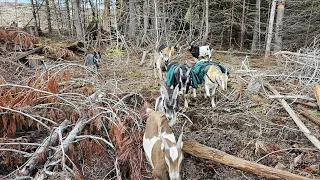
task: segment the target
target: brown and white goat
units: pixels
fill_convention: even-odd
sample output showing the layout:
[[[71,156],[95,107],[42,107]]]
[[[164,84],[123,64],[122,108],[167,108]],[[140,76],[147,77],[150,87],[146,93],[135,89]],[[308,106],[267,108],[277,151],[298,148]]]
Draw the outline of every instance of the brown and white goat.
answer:
[[[163,112],[155,111],[151,109],[147,109],[147,112],[149,112],[149,116],[146,123],[146,128],[143,139],[143,147],[147,158],[151,165],[153,169],[152,176],[159,179],[164,180],[170,179],[173,180],[180,180],[181,178],[180,173],[183,156],[182,148],[183,144],[182,139],[182,133],[181,133],[177,143],[173,132],[169,126],[167,118]]]
[[[164,78],[162,74],[162,71],[166,71],[167,70],[166,66],[168,65],[170,61],[172,61],[175,54],[175,48],[174,46],[170,47],[164,46],[166,45],[161,45],[159,48],[158,52],[155,52],[153,58],[153,62],[154,74],[156,78],[157,76],[157,72],[158,70],[160,80],[163,80]]]
[[[210,97],[211,95],[211,104],[214,109],[215,105],[214,97],[216,89],[216,88],[221,85],[221,89],[225,91],[227,89],[227,85],[228,79],[227,71],[224,73],[221,72],[220,68],[214,65],[210,65],[207,69],[204,78],[205,96],[206,98],[206,96]],[[212,90],[212,91],[210,94],[210,90]]]

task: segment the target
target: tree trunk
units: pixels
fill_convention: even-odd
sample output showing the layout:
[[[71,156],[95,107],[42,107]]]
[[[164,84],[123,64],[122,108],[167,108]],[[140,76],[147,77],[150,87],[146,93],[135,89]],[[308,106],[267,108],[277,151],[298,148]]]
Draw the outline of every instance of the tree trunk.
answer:
[[[229,45],[229,48],[233,47],[232,46],[232,40],[233,28],[234,14],[234,7],[235,3],[234,0],[232,0],[231,16],[230,29]]]
[[[275,34],[275,51],[281,51],[282,45],[282,34],[283,20],[284,12],[285,0],[281,0],[278,2],[277,13],[276,25]]]
[[[240,44],[240,51],[244,50],[243,49],[244,42],[245,28],[245,20],[246,4],[246,0],[243,0],[242,15],[241,29]]]
[[[33,35],[38,36],[38,31],[37,18],[36,11],[33,0],[30,0],[31,5],[32,7],[32,11],[34,20],[34,24],[35,28],[34,27],[35,34]]]
[[[51,17],[50,8],[49,0],[45,0],[46,6],[46,12],[48,27],[48,32],[51,33],[52,33]]]
[[[265,54],[265,58],[268,58],[270,56],[271,44],[273,31],[273,27],[275,12],[276,4],[277,0],[273,0],[272,3],[270,15],[268,30],[267,38],[266,49]]]
[[[65,0],[66,8],[67,12],[68,22],[69,36],[73,36],[73,29],[74,29],[72,25],[72,23],[70,15],[70,9],[69,0]]]
[[[136,0],[129,0],[129,30],[128,35],[130,39],[132,39],[135,37],[136,25],[136,21],[135,12],[134,1]]]
[[[93,4],[92,0],[88,0],[91,8],[93,18],[94,20],[96,16],[94,4]]]
[[[156,37],[156,41],[155,48],[157,49],[159,45],[159,35],[158,26],[158,22],[157,15],[158,17],[158,12],[156,11],[158,11],[157,7],[158,9],[157,4],[157,0],[154,0],[155,14],[155,23]]]
[[[253,38],[252,42],[251,51],[252,53],[257,50],[257,48],[260,48],[260,43],[259,44],[257,43],[260,42],[260,9],[261,4],[261,0],[256,0],[256,6],[255,19],[255,23],[253,31]],[[258,45],[258,47],[256,46]]]
[[[80,13],[80,0],[72,0],[73,8],[73,12],[74,22],[76,29],[77,39],[81,41],[84,36],[82,24]]]
[[[202,40],[202,44],[204,45],[208,38],[209,30],[209,19],[208,21],[209,17],[209,0],[205,0],[205,15],[206,13],[205,17],[205,21],[206,27],[204,35]]]
[[[110,33],[110,0],[104,0],[104,5],[103,20],[103,28],[106,32]]]
[[[143,6],[144,22],[143,32],[143,36],[145,36],[147,33],[148,28],[149,24],[149,0],[145,0]]]

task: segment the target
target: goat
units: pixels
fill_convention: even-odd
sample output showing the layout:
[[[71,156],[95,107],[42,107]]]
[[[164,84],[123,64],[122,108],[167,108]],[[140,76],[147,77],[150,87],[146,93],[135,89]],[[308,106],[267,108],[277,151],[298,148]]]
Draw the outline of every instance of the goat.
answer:
[[[212,54],[211,56],[213,49],[213,48],[208,45],[206,46],[198,46],[194,45],[194,42],[187,42],[188,48],[194,58],[197,60],[202,57],[204,57],[202,58],[208,57],[208,61],[211,61],[212,59]]]
[[[160,80],[164,79],[163,78],[162,71],[166,71],[167,69],[167,65],[168,65],[170,61],[172,61],[174,56],[176,47],[172,46],[171,48],[164,45],[161,45],[158,50],[158,52],[155,52],[153,58],[153,64],[154,74],[156,78],[157,76],[157,72],[155,71],[158,71]]]
[[[228,72],[222,73],[220,68],[218,66],[214,65],[208,65],[206,68],[205,73],[204,80],[205,86],[204,84],[205,90],[205,97],[210,97],[211,95],[211,104],[213,109],[215,106],[214,96],[215,94],[216,88],[221,85],[221,89],[225,91],[226,89],[227,91]],[[210,95],[210,90],[212,90],[211,94]]]
[[[187,96],[190,86],[192,86],[192,82],[191,69],[185,64],[180,64],[176,62],[173,62],[168,65],[168,72],[166,76],[166,82],[168,86],[172,89],[176,86],[178,85],[179,87],[179,94],[183,94],[185,96],[184,107],[187,108],[188,108],[188,103]]]
[[[88,53],[87,58],[84,65],[86,66],[90,66],[94,65],[96,69],[96,72],[99,68],[101,60],[101,56],[100,52],[96,53],[95,51],[93,54],[89,54]]]
[[[143,147],[147,158],[151,165],[153,169],[152,176],[159,179],[164,180],[170,179],[173,180],[180,180],[181,178],[180,173],[183,156],[182,148],[183,146],[182,137],[183,133],[181,132],[177,142],[176,141],[174,134],[169,126],[168,121],[164,113],[158,111],[154,111],[148,108],[146,111],[149,116],[146,122],[146,128],[143,139]]]
[[[169,121],[169,126],[172,127],[175,123],[176,121],[179,108],[178,96],[178,92],[179,88],[177,85],[174,90],[169,88],[168,90],[163,86],[165,85],[161,85],[160,90],[161,96],[159,96],[156,100],[155,107],[155,111],[159,111],[164,112]]]

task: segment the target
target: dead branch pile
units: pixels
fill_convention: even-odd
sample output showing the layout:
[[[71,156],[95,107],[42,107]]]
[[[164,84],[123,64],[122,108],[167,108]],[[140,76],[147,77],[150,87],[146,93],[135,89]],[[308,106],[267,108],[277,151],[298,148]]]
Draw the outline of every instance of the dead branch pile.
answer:
[[[119,177],[136,179],[141,177],[145,170],[141,145],[143,132],[141,127],[143,123],[138,110],[143,102],[137,103],[137,97],[128,95],[122,100],[122,94],[118,95],[111,93],[114,87],[110,81],[106,82],[99,77],[83,67],[76,64],[61,64],[44,71],[38,70],[34,76],[18,84],[0,84],[0,111],[1,115],[0,124],[0,167],[4,167],[1,172],[12,172],[9,176],[35,177],[40,180],[49,177],[57,178],[66,177],[71,177],[79,179],[94,175],[94,172],[84,172],[80,162],[89,161],[100,155],[104,160],[99,162],[111,164],[109,169],[103,168],[111,173],[105,178]],[[104,178],[95,176],[98,179]]]
[[[7,51],[11,51],[24,50],[32,49],[37,44],[39,44],[39,38],[38,38],[33,35],[26,32],[21,29],[17,28],[4,28],[0,29],[0,44],[4,45]]]
[[[295,53],[287,51],[283,51],[276,53],[277,59],[278,57],[279,64],[283,70],[282,74],[287,78],[288,77],[293,77],[298,78],[301,85],[313,85],[320,82],[320,72],[319,68],[320,56],[320,40],[319,38],[314,40],[312,44],[308,47],[302,48]]]
[[[75,53],[70,50],[66,48],[57,46],[58,45],[50,44],[52,45],[48,45],[43,48],[43,51],[46,57],[51,58],[57,60],[62,60],[66,59],[73,60],[79,60],[79,58]]]

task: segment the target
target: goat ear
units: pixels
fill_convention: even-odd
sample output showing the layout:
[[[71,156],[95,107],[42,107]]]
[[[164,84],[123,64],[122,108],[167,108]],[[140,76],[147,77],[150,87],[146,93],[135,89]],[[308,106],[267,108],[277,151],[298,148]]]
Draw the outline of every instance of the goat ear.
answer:
[[[160,91],[162,98],[167,99],[168,99],[168,94],[167,89],[163,86],[165,85],[161,85],[160,90]]]
[[[183,72],[181,68],[179,68],[180,76],[184,75],[183,74]]]
[[[187,74],[188,76],[191,71],[191,69],[190,67],[187,71]]]
[[[164,149],[169,150],[167,149],[171,149],[170,148],[165,139],[161,136],[160,136]]]
[[[177,84],[173,92],[172,98],[175,99],[177,99],[178,94],[179,90],[179,85]]]
[[[186,123],[186,120],[182,127],[180,136],[179,137],[177,143],[177,147],[181,149],[183,148],[183,144],[182,140],[184,127]]]

